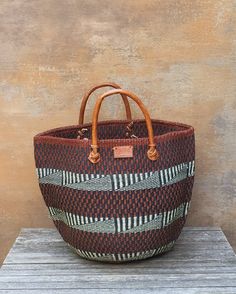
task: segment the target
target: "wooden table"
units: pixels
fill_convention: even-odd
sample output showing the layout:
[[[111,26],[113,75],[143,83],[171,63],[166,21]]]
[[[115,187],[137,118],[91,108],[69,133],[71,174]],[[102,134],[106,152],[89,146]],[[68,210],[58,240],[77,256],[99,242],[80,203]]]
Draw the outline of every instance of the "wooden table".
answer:
[[[236,258],[234,253],[223,233],[219,228],[199,228],[187,227],[183,231],[174,248],[171,252],[152,259],[125,264],[105,264],[85,260],[80,258],[71,251],[63,241],[55,229],[23,229],[9,253],[0,271],[0,293],[8,293],[21,294],[65,293],[69,294],[80,293],[86,294],[97,293],[111,294],[118,293],[126,294],[134,293],[138,294],[149,293],[172,293],[176,294],[183,293],[222,293],[236,293]]]

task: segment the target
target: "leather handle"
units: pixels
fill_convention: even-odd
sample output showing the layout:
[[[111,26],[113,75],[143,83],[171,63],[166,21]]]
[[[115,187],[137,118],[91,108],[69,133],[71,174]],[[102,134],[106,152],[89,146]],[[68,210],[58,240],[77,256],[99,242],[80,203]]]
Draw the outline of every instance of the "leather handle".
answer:
[[[87,103],[88,100],[91,94],[96,90],[103,87],[111,87],[116,89],[120,89],[121,88],[118,84],[114,83],[110,83],[109,82],[101,84],[100,84],[93,87],[83,96],[81,104],[79,118],[79,122],[78,120],[79,125],[83,124],[84,120],[84,114]],[[126,111],[127,120],[132,120],[131,113],[131,111],[128,99],[127,99],[126,95],[121,94],[125,107]]]
[[[100,155],[98,151],[97,127],[98,121],[98,117],[101,106],[102,103],[105,98],[116,94],[120,94],[125,95],[135,101],[140,108],[145,118],[147,129],[148,130],[149,146],[147,153],[148,158],[153,161],[158,159],[159,155],[156,149],[156,146],[154,142],[154,137],[151,119],[148,111],[140,99],[134,94],[126,90],[120,89],[115,89],[117,90],[112,90],[107,92],[100,96],[96,102],[93,113],[92,124],[92,140],[91,151],[88,158],[92,163],[97,163],[100,159]]]

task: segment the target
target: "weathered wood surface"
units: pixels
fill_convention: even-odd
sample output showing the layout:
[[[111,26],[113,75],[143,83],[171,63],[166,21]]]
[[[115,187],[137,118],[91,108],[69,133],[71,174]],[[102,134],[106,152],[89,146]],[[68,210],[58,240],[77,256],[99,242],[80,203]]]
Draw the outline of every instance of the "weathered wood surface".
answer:
[[[235,254],[221,230],[217,228],[189,228],[184,229],[173,250],[168,253],[156,258],[125,264],[107,264],[81,259],[68,248],[55,229],[23,229],[9,253],[0,271],[0,293],[60,293],[81,293],[85,294],[98,293],[135,293],[140,294],[145,293],[205,293],[236,293],[236,259]]]

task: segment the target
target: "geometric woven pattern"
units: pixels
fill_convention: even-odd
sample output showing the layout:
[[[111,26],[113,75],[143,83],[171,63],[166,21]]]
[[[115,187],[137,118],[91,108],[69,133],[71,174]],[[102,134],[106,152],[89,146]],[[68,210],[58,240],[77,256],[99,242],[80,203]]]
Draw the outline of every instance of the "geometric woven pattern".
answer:
[[[127,253],[119,254],[96,253],[80,250],[75,248],[69,244],[68,244],[71,249],[79,255],[84,258],[92,260],[96,260],[108,262],[123,262],[128,261],[139,260],[149,258],[158,255],[167,251],[171,250],[174,245],[175,241],[171,241],[171,242],[165,245],[153,250],[138,252]]]
[[[105,233],[136,233],[145,231],[161,229],[169,225],[176,220],[187,215],[188,209],[191,202],[186,202],[188,203],[183,203],[175,209],[169,211],[165,211],[162,213],[150,215],[137,216],[118,218],[100,218],[100,219],[92,217],[82,216],[63,211],[52,207],[48,207],[50,217],[55,221],[61,221],[68,225],[69,227],[88,232]]]
[[[99,148],[101,159],[97,164],[93,164],[87,159],[91,149],[91,137],[92,131],[91,124],[83,125],[87,129],[86,136],[88,140],[77,139],[78,130],[81,126],[70,126],[47,131],[34,137],[34,144],[36,170],[41,191],[53,222],[66,243],[67,243],[81,256],[88,259],[113,262],[120,262],[151,257],[171,249],[178,237],[184,225],[190,204],[195,170],[195,147],[194,132],[193,127],[177,123],[156,120],[152,120],[154,138],[153,138],[160,156],[154,162],[147,157],[148,140],[146,122],[142,120],[136,120],[133,129],[138,138],[125,138],[126,121],[113,121],[101,122],[98,126]],[[133,158],[114,158],[114,146],[133,146]]]
[[[102,174],[81,174],[49,168],[37,168],[36,170],[40,184],[50,184],[62,186],[78,190],[95,191],[122,191],[137,190],[157,188],[172,184],[194,175],[194,160],[187,163],[182,163],[159,171],[139,173],[130,173],[106,175]]]

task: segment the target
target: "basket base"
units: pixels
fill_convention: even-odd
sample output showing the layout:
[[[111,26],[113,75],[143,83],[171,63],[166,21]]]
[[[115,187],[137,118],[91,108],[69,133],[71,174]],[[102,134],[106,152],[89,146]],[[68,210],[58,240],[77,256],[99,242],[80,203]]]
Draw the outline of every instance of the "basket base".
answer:
[[[68,243],[67,243],[70,248],[81,257],[85,259],[93,261],[97,261],[107,263],[124,263],[132,261],[136,261],[145,259],[160,255],[171,250],[173,247],[175,243],[175,241],[173,241],[169,243],[156,249],[151,250],[147,251],[139,252],[112,254],[111,252],[110,254],[104,253],[94,253],[86,251],[83,251],[75,248]]]

